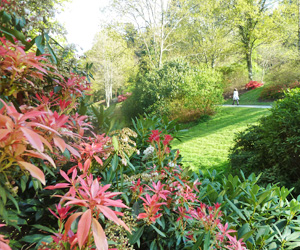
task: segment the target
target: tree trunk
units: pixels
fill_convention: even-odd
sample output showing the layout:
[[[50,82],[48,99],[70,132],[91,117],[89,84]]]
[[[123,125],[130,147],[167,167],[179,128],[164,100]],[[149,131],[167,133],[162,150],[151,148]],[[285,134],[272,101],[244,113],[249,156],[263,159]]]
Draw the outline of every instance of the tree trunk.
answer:
[[[249,80],[252,81],[253,79],[252,63],[252,52],[251,50],[247,52],[246,55],[247,64],[248,74]]]

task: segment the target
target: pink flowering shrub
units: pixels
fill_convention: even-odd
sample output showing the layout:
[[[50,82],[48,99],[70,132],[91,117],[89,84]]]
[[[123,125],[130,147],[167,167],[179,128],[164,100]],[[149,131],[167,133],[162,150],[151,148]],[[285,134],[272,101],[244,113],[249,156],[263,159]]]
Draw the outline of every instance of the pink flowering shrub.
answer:
[[[246,249],[242,239],[237,240],[235,230],[230,228],[228,223],[222,221],[223,214],[218,203],[211,206],[202,203],[199,199],[201,183],[187,174],[176,161],[179,154],[178,150],[173,156],[169,147],[173,138],[169,135],[162,135],[161,131],[153,130],[148,140],[155,151],[152,157],[155,165],[140,177],[132,180],[130,188],[132,195],[132,201],[136,207],[142,200],[142,206],[137,211],[138,227],[135,231],[137,234],[143,231],[139,238],[133,236],[133,243],[140,241],[141,249],[147,249],[151,246],[161,247],[166,248],[171,246],[184,247],[198,245],[201,250],[205,243],[209,248],[206,249]],[[159,241],[154,240],[159,237]]]
[[[128,93],[128,91],[126,94],[120,95],[118,97],[118,101],[119,103],[124,101],[130,96],[131,96],[132,93]]]
[[[263,86],[263,83],[260,83],[256,81],[252,81],[248,82],[245,86],[245,88],[251,90],[251,89],[255,89],[259,87]]]

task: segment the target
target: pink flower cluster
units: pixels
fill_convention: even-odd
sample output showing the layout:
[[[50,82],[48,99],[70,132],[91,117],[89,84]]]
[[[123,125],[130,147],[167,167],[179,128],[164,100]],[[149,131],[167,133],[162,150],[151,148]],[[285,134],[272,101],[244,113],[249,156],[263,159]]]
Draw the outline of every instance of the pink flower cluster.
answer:
[[[118,97],[118,101],[119,103],[124,101],[133,93],[128,93],[127,91],[127,93],[123,95],[119,95]]]

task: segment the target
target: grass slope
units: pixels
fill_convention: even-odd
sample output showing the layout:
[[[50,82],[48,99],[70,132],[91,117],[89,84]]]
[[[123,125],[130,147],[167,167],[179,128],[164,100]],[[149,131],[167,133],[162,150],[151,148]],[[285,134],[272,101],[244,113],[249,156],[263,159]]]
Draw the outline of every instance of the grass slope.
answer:
[[[268,109],[252,108],[242,108],[220,107],[220,109],[214,117],[208,121],[195,126],[186,131],[182,131],[179,135],[183,137],[181,142],[177,140],[173,140],[172,147],[175,148],[179,148],[181,153],[183,156],[183,160],[184,166],[189,166],[195,170],[199,169],[203,170],[208,169],[225,170],[229,168],[228,157],[229,150],[233,144],[233,140],[235,133],[244,130],[248,124],[256,123],[261,116],[268,114]]]
[[[263,89],[263,87],[262,87],[252,90],[248,91],[242,94],[240,94],[240,101],[239,99],[240,104],[245,105],[270,105],[273,103],[271,102],[262,102],[258,100],[261,92]],[[232,99],[228,99],[224,104],[232,104]]]

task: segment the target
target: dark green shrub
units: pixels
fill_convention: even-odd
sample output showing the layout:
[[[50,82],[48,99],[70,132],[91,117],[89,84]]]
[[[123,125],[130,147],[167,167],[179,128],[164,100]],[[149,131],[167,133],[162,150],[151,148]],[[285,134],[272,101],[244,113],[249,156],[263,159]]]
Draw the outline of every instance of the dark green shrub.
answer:
[[[262,179],[265,182],[278,182],[288,187],[295,187],[295,192],[300,193],[300,104],[300,89],[294,89],[285,93],[285,98],[276,102],[271,110],[271,115],[261,118],[259,125],[250,127],[245,131],[238,134],[235,139],[235,144],[232,149],[229,157],[232,165],[233,171],[241,169],[247,173],[254,172],[264,172]]]
[[[300,226],[300,222],[298,218],[300,214],[299,211],[300,207],[299,198],[289,200],[291,191],[284,187],[279,187],[275,185],[269,185],[265,188],[258,185],[260,177],[252,173],[247,179],[241,171],[241,177],[229,175],[228,177],[223,177],[219,182],[220,176],[215,170],[206,177],[200,177],[201,187],[199,200],[202,202],[207,203],[212,205],[217,202],[221,204],[221,209],[224,215],[224,219],[231,225],[235,227],[238,232],[238,237],[243,239],[247,246],[247,249],[255,250],[260,249],[299,249],[300,243],[300,234],[297,228]]]
[[[123,104],[123,113],[129,118],[135,117],[139,114],[148,113],[152,113],[160,115],[166,115],[171,119],[181,118],[176,116],[176,114],[183,113],[187,114],[191,113],[194,118],[197,119],[203,115],[210,113],[216,103],[220,103],[222,90],[221,89],[221,75],[217,72],[211,69],[205,68],[200,68],[192,67],[184,61],[173,61],[167,63],[160,69],[154,69],[145,74],[139,74],[136,84],[131,97],[126,100]],[[205,111],[209,109],[209,113]],[[178,105],[180,102],[180,108]]]

